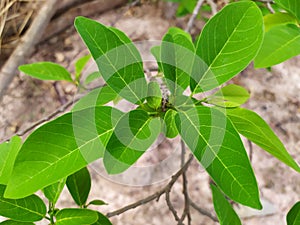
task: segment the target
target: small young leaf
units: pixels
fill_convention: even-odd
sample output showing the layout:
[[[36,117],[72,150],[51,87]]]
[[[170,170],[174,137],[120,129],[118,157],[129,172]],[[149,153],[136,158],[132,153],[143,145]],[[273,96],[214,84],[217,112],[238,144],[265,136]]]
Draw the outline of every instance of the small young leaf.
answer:
[[[281,161],[292,168],[299,172],[300,172],[300,168],[294,160],[287,151],[282,143],[269,126],[259,115],[252,111],[242,108],[238,108],[232,109],[227,110],[228,116],[240,134],[241,134]]]
[[[91,57],[90,53],[89,55],[84,56],[77,60],[75,64],[75,76],[76,80],[80,80],[79,79],[84,68],[90,59]]]
[[[0,184],[4,184],[5,185],[7,184],[12,172],[14,163],[17,155],[20,149],[22,142],[21,138],[17,136],[14,136],[8,143],[4,143],[0,144]]]
[[[287,225],[299,225],[300,223],[300,201],[298,202],[292,207],[288,213],[286,218],[287,222]]]
[[[23,222],[11,220],[8,220],[1,222],[0,225],[34,225],[34,223],[28,222]]]
[[[66,183],[69,191],[77,205],[81,206],[81,207],[85,205],[87,199],[90,191],[91,185],[91,177],[89,172],[87,168],[85,167],[70,176],[69,176]]]
[[[56,204],[57,201],[64,187],[66,182],[66,178],[64,178],[59,181],[53,184],[48,186],[43,189],[44,194],[48,200],[54,204]]]
[[[148,85],[148,91],[147,98],[147,102],[150,107],[154,109],[158,109],[161,106],[162,96],[159,84],[156,82],[150,82]]]
[[[267,32],[273,27],[280,25],[293,24],[297,25],[298,23],[296,19],[296,18],[291,15],[287,13],[279,12],[277,12],[273,14],[267,14],[264,18],[265,32]]]
[[[98,219],[96,223],[92,224],[93,225],[112,225],[112,224],[107,217],[106,217],[102,214],[98,212]]]
[[[113,28],[109,28],[93,20],[83,17],[77,17],[75,20],[75,26],[82,39],[87,46],[96,62],[102,76],[109,86],[121,96],[131,102],[141,104],[143,99],[147,96],[147,85],[143,69],[142,59],[137,49],[127,36],[120,31]]]
[[[176,117],[176,122],[177,128],[182,138],[198,160],[206,170],[217,185],[228,197],[237,202],[250,207],[258,209],[262,208],[259,198],[259,193],[257,183],[248,157],[245,149],[239,135],[230,121],[224,113],[215,108],[210,108],[202,106],[198,106],[185,111],[180,110]]]
[[[5,192],[5,197],[10,198],[21,198],[29,195],[72,174],[97,159],[103,156],[107,142],[113,132],[115,125],[123,113],[116,109],[106,106],[98,106],[100,107],[89,108],[71,113],[68,113],[40,127],[29,136],[22,146],[16,159],[13,171]]]
[[[87,85],[94,81],[95,80],[101,77],[101,75],[99,71],[96,71],[92,73],[87,76],[87,78],[86,78],[84,83],[86,84],[84,85]]]
[[[118,95],[117,94],[112,88],[108,86],[104,86],[93,90],[79,100],[74,106],[72,110],[73,111],[77,111],[82,110],[88,108],[105,105],[106,104],[111,101],[112,101],[117,98]]]
[[[221,192],[215,185],[211,185],[212,192],[213,196],[214,209],[215,209],[217,215],[220,222],[220,225],[242,225],[242,224],[238,216],[230,204],[226,199],[224,195]]]
[[[87,209],[67,208],[59,211],[56,215],[56,225],[87,225],[95,223],[98,219],[98,212],[91,210]]]
[[[123,172],[136,162],[139,157],[147,150],[156,139],[161,131],[161,122],[159,118],[153,118],[148,115],[144,110],[137,109],[129,112],[124,115],[119,121],[107,145],[103,160],[105,168],[109,174],[115,174]]]
[[[250,95],[246,89],[240,86],[234,84],[230,84],[222,88],[216,92],[214,94],[207,97],[207,102],[218,106],[231,108],[232,107],[237,107],[243,104],[249,99]]]
[[[262,46],[255,59],[254,64],[256,68],[264,68],[269,67],[275,65],[284,61],[300,54],[300,28],[294,25],[290,24],[291,25],[284,25],[276,26],[272,28],[267,32],[266,32]]]
[[[178,132],[175,121],[175,118],[177,114],[177,111],[173,110],[174,109],[170,109],[165,113],[164,117],[164,121],[166,126],[166,134],[165,132],[166,137],[171,138],[173,138],[177,136],[178,134]]]
[[[64,80],[72,82],[71,74],[63,67],[57,64],[50,62],[41,62],[37,63],[29,64],[19,66],[19,70],[28,75],[42,80]]]
[[[97,206],[102,205],[107,205],[107,203],[102,200],[101,200],[95,199],[97,200],[93,200],[87,204],[90,205],[99,205]]]
[[[300,22],[300,1],[298,0],[274,0],[274,1],[285,9],[289,12],[292,13]]]
[[[260,48],[263,38],[263,18],[260,10],[253,1],[242,1],[233,3],[227,5],[206,23],[196,44],[196,52],[200,59],[196,58],[193,72],[191,75],[191,90],[196,93],[210,90],[217,87],[232,78],[245,68],[254,58]]]
[[[34,195],[29,196],[25,198],[19,199],[7,199],[3,197],[4,193],[6,187],[4,185],[0,185],[0,215],[11,219],[16,221],[27,222],[31,222],[38,221],[42,219],[43,219],[46,213],[46,207],[44,203],[38,196]]]

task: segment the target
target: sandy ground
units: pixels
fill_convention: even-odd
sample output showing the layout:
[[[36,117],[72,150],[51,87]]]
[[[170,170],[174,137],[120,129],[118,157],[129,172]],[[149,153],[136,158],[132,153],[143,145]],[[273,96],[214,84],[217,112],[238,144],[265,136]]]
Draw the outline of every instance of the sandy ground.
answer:
[[[299,96],[300,86],[300,56],[274,67],[270,73],[265,70],[254,70],[251,65],[233,81],[247,88],[251,93],[251,98],[245,106],[259,113],[271,126],[281,139],[293,157],[300,163],[300,100]],[[141,159],[141,165],[148,165],[147,162],[152,160],[171,159],[167,162],[170,167],[170,171],[152,170],[145,170],[141,173],[133,172],[114,179],[105,178],[98,162],[90,166],[93,179],[92,189],[90,199],[102,199],[110,205],[94,207],[104,213],[114,210],[154,193],[167,183],[169,175],[177,169],[179,158],[179,140],[167,140],[161,139],[161,143]],[[300,179],[297,173],[254,145],[253,166],[258,182],[262,198],[266,205],[265,211],[259,213],[237,206],[237,210],[243,219],[243,225],[253,225],[262,224],[266,225],[285,224],[285,216],[291,206],[299,200],[300,186]],[[0,139],[6,137],[17,131],[25,128],[32,123],[54,111],[60,104],[58,97],[51,82],[44,82],[20,75],[14,81],[0,106]],[[175,25],[184,26],[186,19],[168,20],[164,18],[164,8],[146,5],[128,10],[120,19],[120,14],[125,13],[124,9],[117,9],[94,18],[103,23],[109,25],[114,23],[114,26],[122,30],[134,41],[149,40],[159,40],[169,27]],[[87,52],[78,35],[74,33],[74,29],[70,29],[65,33],[52,39],[48,42],[40,45],[28,63],[39,61],[54,61],[62,64],[72,71],[74,62]],[[141,225],[176,224],[165,203],[163,195],[158,202],[154,201],[118,216],[112,218],[113,223],[119,225]],[[191,197],[202,207],[213,212],[213,209],[208,177],[204,170],[194,160],[188,171],[188,184]],[[180,180],[174,186],[171,197],[176,209],[181,210],[183,206],[182,185]],[[210,225],[217,224],[192,209],[192,225]],[[66,99],[70,100],[76,91],[75,87],[64,82],[60,82],[58,86]],[[59,202],[59,206],[75,206],[68,193],[65,189]],[[154,179],[156,184],[140,187],[135,187],[123,184],[129,179],[138,182],[152,183]],[[195,31],[202,26],[203,22],[197,22]],[[167,176],[159,176],[164,172]]]

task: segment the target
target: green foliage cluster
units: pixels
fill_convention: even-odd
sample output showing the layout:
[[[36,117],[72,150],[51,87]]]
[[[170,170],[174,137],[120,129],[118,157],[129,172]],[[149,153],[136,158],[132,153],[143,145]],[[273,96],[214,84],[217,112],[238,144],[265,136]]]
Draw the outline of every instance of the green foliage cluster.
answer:
[[[20,66],[21,71],[31,76],[45,80],[66,80],[80,86],[81,74],[91,55],[98,66],[99,71],[90,75],[84,82],[89,83],[101,75],[108,85],[93,90],[75,104],[71,112],[65,114],[43,125],[30,134],[23,144],[20,138],[16,136],[8,142],[0,144],[0,215],[10,219],[0,224],[31,224],[45,218],[52,224],[62,225],[79,224],[111,224],[107,218],[99,212],[87,208],[91,205],[101,205],[106,204],[101,200],[87,201],[92,181],[86,165],[102,157],[106,169],[109,174],[121,173],[133,165],[154,142],[160,133],[164,133],[166,137],[173,138],[179,135],[216,184],[211,186],[214,206],[221,225],[241,224],[240,220],[225,197],[244,205],[257,209],[262,209],[256,179],[240,136],[242,135],[299,173],[300,168],[265,121],[257,113],[241,107],[250,96],[247,90],[237,85],[223,85],[248,66],[253,59],[256,67],[269,67],[299,54],[299,2],[295,0],[283,1],[275,0],[286,11],[264,16],[256,4],[251,1],[245,1],[229,4],[207,22],[197,40],[193,42],[191,36],[178,28],[170,28],[163,38],[161,45],[153,47],[152,51],[170,94],[166,97],[157,81],[147,82],[144,73],[142,59],[136,47],[124,33],[114,28],[105,26],[95,21],[82,17],[75,18],[75,27],[91,54],[82,58],[76,63],[74,77],[62,66],[48,62],[43,62]],[[79,208],[56,209],[55,205],[65,184]],[[122,98],[136,105],[135,109],[128,112],[124,112],[104,104]],[[299,223],[299,202],[291,210],[287,217],[288,225]],[[44,202],[34,193],[41,189],[50,203],[47,210]],[[197,99],[197,94],[214,90],[220,88],[203,99]],[[192,94],[186,95],[186,89],[190,89]]]

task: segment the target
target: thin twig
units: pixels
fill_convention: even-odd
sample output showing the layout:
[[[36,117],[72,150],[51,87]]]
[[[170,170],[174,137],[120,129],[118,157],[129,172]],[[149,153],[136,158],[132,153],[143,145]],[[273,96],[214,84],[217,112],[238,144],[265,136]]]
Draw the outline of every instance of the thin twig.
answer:
[[[206,0],[206,1],[209,5],[211,8],[212,14],[215,15],[217,14],[217,4],[212,0]]]
[[[182,173],[183,183],[183,192],[185,204],[183,213],[181,219],[181,221],[185,221],[184,220],[186,216],[188,220],[188,225],[191,225],[191,220],[190,207],[189,207],[190,205],[188,189],[187,185],[188,181],[186,174],[187,170]],[[181,160],[182,166],[185,162],[185,155],[186,151],[185,144],[183,140],[181,140],[182,157]]]
[[[268,2],[267,1],[266,6],[271,13],[274,14],[275,12],[275,11],[272,6],[270,2]]]
[[[187,26],[185,30],[186,32],[190,32],[190,31],[193,26],[195,20],[198,14],[201,7],[204,2],[204,0],[198,0],[198,1],[195,8],[194,7],[193,13],[190,18],[188,22]]]
[[[141,205],[143,205],[156,199],[159,199],[161,195],[162,195],[172,188],[172,187],[177,180],[181,175],[187,169],[191,162],[193,158],[192,156],[191,156],[181,169],[178,170],[172,177],[169,183],[163,188],[159,191],[145,198],[133,203],[114,211],[110,212],[106,214],[107,217],[111,217],[119,215],[127,211],[135,208]]]
[[[218,222],[218,219],[212,214],[207,210],[200,207],[190,199],[190,203],[191,207],[192,207],[201,214],[208,217],[212,220],[216,222]]]
[[[169,209],[173,215],[176,221],[178,221],[178,225],[183,225],[181,220],[177,214],[177,212],[173,206],[173,205],[170,199],[170,195],[171,189],[167,189],[165,192],[165,198],[167,205]]]

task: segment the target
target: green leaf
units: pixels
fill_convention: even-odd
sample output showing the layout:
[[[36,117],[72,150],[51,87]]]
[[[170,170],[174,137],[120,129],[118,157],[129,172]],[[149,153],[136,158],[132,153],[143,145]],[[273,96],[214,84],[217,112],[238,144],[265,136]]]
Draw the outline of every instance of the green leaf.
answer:
[[[22,222],[11,220],[8,220],[1,222],[0,225],[34,225],[34,223],[28,222]]]
[[[292,168],[299,172],[300,172],[300,168],[294,160],[287,151],[282,143],[269,126],[259,115],[252,111],[242,108],[237,108],[235,109],[227,110],[228,116],[240,134],[241,134],[281,161]]]
[[[86,84],[84,85],[87,85],[91,83],[93,81],[101,77],[101,76],[100,72],[96,71],[92,73],[87,76],[87,78],[86,78],[84,83]]]
[[[60,210],[56,215],[56,225],[89,225],[95,223],[98,219],[98,213],[95,211],[87,209],[81,209],[73,208],[75,209],[68,208],[66,209]]]
[[[262,68],[269,67],[275,65],[284,61],[300,54],[300,28],[294,25],[280,25],[273,28],[266,32],[264,40],[261,48],[259,52],[254,61],[255,68]]]
[[[174,109],[170,109],[165,113],[164,117],[164,121],[166,126],[166,131],[165,133],[166,137],[171,138],[173,138],[177,136],[178,135],[178,131],[176,125],[175,118],[177,114],[177,111],[173,110]]]
[[[297,21],[296,18],[287,13],[279,12],[277,12],[273,14],[267,14],[264,18],[265,32],[267,32],[273,27],[280,25],[293,24],[297,25]]]
[[[19,66],[19,70],[28,75],[42,80],[64,80],[72,82],[71,74],[63,67],[60,65],[50,62],[41,62],[37,63],[29,64]]]
[[[102,205],[107,205],[107,203],[102,200],[96,199],[97,200],[93,200],[87,204],[90,205],[99,205],[97,206]]]
[[[212,192],[213,196],[214,209],[215,209],[217,215],[220,222],[220,225],[242,225],[242,224],[238,216],[230,204],[226,199],[224,195],[221,192],[215,185],[211,185]]]
[[[299,225],[300,223],[300,201],[296,203],[290,210],[287,215],[286,221],[287,219],[287,225]]]
[[[90,53],[89,55],[86,55],[77,60],[75,64],[75,76],[76,80],[80,80],[79,79],[84,68],[90,59],[91,57]]]
[[[147,102],[150,107],[154,109],[158,109],[161,105],[162,97],[161,90],[159,84],[157,82],[151,81],[150,83],[149,81],[148,87]]]
[[[17,155],[19,151],[22,144],[22,141],[20,137],[16,136],[14,136],[8,143],[4,143],[0,144],[0,184],[7,184],[12,172],[14,163]]]
[[[182,138],[198,160],[207,171],[211,177],[222,191],[233,200],[247,206],[258,209],[262,208],[259,198],[259,193],[256,180],[245,149],[239,135],[230,121],[223,112],[218,109],[201,106],[197,106],[186,111],[179,111],[176,118],[176,122],[177,128]]]
[[[212,95],[208,96],[206,100],[208,103],[223,107],[229,107],[227,108],[233,107],[237,107],[243,104],[249,99],[250,95],[246,89],[240,86],[234,84],[230,84],[222,88],[216,92]]]
[[[87,168],[85,167],[70,176],[69,176],[66,183],[69,191],[77,205],[81,206],[81,207],[85,205],[87,199],[90,191],[91,185],[91,177],[89,172]]]
[[[228,4],[212,18],[208,22],[204,27],[196,44],[196,52],[199,58],[195,58],[195,63],[193,71],[191,75],[191,88],[194,93],[210,90],[217,87],[230,79],[236,75],[246,67],[256,55],[261,45],[263,38],[263,18],[261,12],[254,2],[246,1]]]
[[[116,109],[106,106],[91,108],[66,114],[40,127],[29,136],[23,145],[17,157],[11,178],[8,183],[5,195],[8,198],[20,198],[31,194],[70,175],[84,167],[95,160],[103,156],[106,144],[110,137],[117,122],[123,113]]]
[[[189,86],[190,80],[189,75],[192,71],[195,52],[195,48],[192,42],[190,35],[178,28],[170,28],[163,38],[162,43],[160,49],[161,50],[160,57],[156,58],[159,60],[160,59],[161,66],[163,71],[166,83],[170,90],[174,95],[182,94],[183,91]],[[156,50],[154,48],[154,55]]]
[[[123,172],[136,162],[139,157],[147,150],[156,139],[161,131],[161,122],[159,118],[155,118],[151,117],[143,110],[136,109],[138,110],[133,110],[125,114],[119,121],[115,129],[113,134],[108,142],[104,156],[104,164],[106,169],[109,174],[115,174]]]
[[[111,101],[112,101],[118,97],[118,95],[112,88],[108,86],[104,86],[93,90],[79,100],[74,106],[72,110],[73,111],[77,111],[82,110],[88,108],[99,106],[102,106],[106,104]]]
[[[276,4],[277,3],[278,4],[289,12],[292,13],[300,22],[300,4],[299,0],[274,0]]]
[[[63,178],[57,182],[44,188],[43,190],[44,194],[48,200],[54,204],[56,204],[57,201],[64,187],[66,182],[66,178]]]
[[[29,196],[25,198],[19,199],[8,199],[3,197],[4,193],[6,187],[4,185],[0,185],[0,215],[11,219],[16,221],[29,222],[39,221],[39,220],[43,219],[46,213],[46,207],[44,203],[38,196],[34,195]]]
[[[92,225],[112,225],[112,224],[107,217],[106,217],[102,214],[98,212],[98,218],[97,222]]]
[[[144,97],[145,99],[147,92],[147,85],[143,69],[142,59],[138,51],[134,45],[126,35],[117,29],[107,27],[95,21],[82,17],[77,17],[75,20],[75,26],[78,32],[90,51],[98,66],[100,72],[105,81],[121,96],[131,102],[141,104]]]

